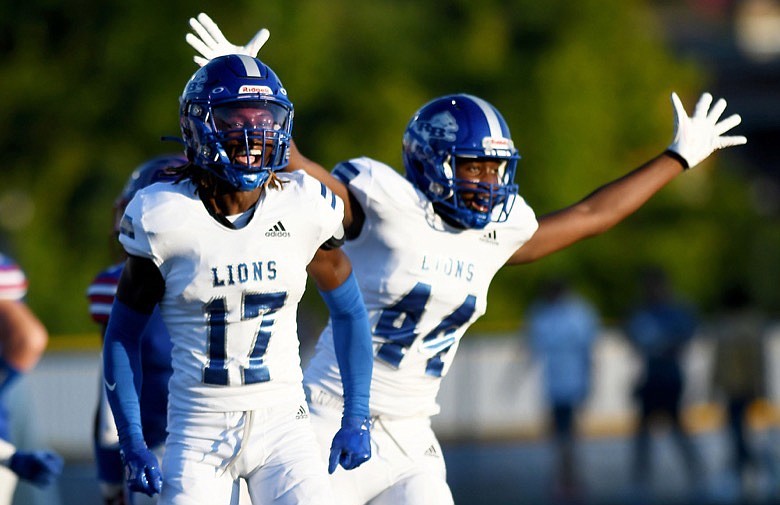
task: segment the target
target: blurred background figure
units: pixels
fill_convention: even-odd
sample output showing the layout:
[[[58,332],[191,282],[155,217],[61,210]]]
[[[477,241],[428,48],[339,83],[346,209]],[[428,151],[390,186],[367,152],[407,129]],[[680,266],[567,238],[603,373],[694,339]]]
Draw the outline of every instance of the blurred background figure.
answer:
[[[571,290],[564,279],[550,279],[543,285],[541,294],[529,307],[526,318],[527,330],[533,355],[543,367],[545,389],[550,409],[556,453],[556,470],[552,496],[554,501],[565,503],[579,503],[583,498],[582,484],[576,471],[575,448],[577,410],[589,394],[591,379],[591,358],[594,344],[600,325],[599,317],[592,304]]]
[[[5,405],[9,391],[20,378],[38,363],[46,347],[48,340],[48,333],[45,327],[23,301],[27,291],[27,280],[24,273],[15,262],[8,257],[0,253],[0,505],[10,505],[19,478],[41,487],[49,486],[59,475],[64,464],[60,456],[52,452],[39,450],[30,451],[17,449],[10,438],[10,415]]]
[[[128,203],[139,190],[157,182],[174,180],[178,177],[171,169],[188,163],[183,154],[169,154],[159,156],[146,161],[134,169],[114,203],[113,209],[114,215],[111,241],[112,251],[116,251],[116,263],[100,272],[87,288],[90,316],[100,327],[101,337],[105,334],[118,283],[127,256],[118,242],[121,220]],[[168,382],[172,373],[171,358],[172,345],[170,337],[157,308],[155,308],[152,318],[145,328],[141,346],[143,378],[141,390],[141,421],[146,442],[161,460],[166,435]],[[94,420],[93,446],[99,486],[104,505],[149,504],[156,503],[156,498],[139,493],[130,500],[127,493],[116,425],[103,387],[101,371],[97,408]]]
[[[666,418],[670,422],[673,436],[682,454],[692,490],[700,490],[702,483],[702,466],[693,441],[686,432],[682,422],[681,407],[685,378],[681,363],[682,355],[695,333],[697,324],[694,308],[688,303],[678,298],[673,291],[665,271],[656,265],[644,268],[640,275],[640,302],[626,320],[626,334],[640,356],[645,371],[634,389],[636,399],[639,403],[639,419],[635,436],[633,477],[636,490],[642,494],[648,491],[652,476],[650,439],[652,422],[658,417]]]
[[[715,365],[713,380],[716,393],[720,395],[725,403],[727,429],[730,445],[728,480],[737,484],[736,502],[756,498],[760,459],[758,452],[751,445],[749,434],[750,427],[748,422],[750,407],[765,394],[764,337],[767,325],[765,317],[755,306],[750,292],[743,283],[734,283],[725,289],[722,303],[723,311],[711,330],[716,342]]]

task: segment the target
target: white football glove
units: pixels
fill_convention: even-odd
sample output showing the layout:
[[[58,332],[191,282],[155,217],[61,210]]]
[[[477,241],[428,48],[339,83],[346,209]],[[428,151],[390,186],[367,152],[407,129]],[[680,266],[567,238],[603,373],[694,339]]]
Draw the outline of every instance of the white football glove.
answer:
[[[721,121],[718,121],[726,107],[726,101],[721,98],[710,109],[713,99],[712,94],[704,92],[700,98],[691,117],[688,116],[677,94],[672,92],[671,99],[673,104],[675,117],[675,128],[674,139],[668,149],[679,155],[687,164],[686,168],[692,168],[718,149],[744,144],[748,141],[745,136],[722,136],[741,122],[741,118],[738,114],[734,114]]]
[[[196,55],[192,58],[201,67],[208,63],[211,59],[221,56],[232,54],[241,54],[255,57],[261,48],[270,36],[269,30],[263,28],[257,32],[253,38],[244,46],[235,46],[227,40],[215,22],[206,13],[201,13],[195,18],[190,18],[189,23],[195,34],[187,32],[185,39],[201,56]]]

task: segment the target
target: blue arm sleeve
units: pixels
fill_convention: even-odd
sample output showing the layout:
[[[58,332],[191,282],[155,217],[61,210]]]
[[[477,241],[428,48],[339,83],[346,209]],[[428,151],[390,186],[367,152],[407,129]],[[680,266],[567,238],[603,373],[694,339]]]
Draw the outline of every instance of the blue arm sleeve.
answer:
[[[151,315],[136,311],[116,299],[113,304],[106,331],[103,351],[104,369],[104,385],[117,427],[121,447],[145,447],[141,421],[139,395],[142,379],[140,346],[142,333]]]
[[[373,350],[371,332],[367,312],[354,274],[352,272],[343,284],[331,291],[319,291],[329,309],[332,323],[334,345],[344,390],[344,416],[357,416],[363,418],[369,417],[369,397],[373,363]]]
[[[109,410],[109,407],[103,401],[103,395],[99,394],[98,404],[93,427],[93,451],[97,472],[98,481],[102,484],[117,485],[122,484],[124,477],[124,469],[118,444],[102,440],[101,434],[105,427],[102,426],[100,420],[103,416],[103,410]],[[101,375],[101,387],[105,387],[102,384],[102,372]],[[105,335],[105,327],[102,334]]]

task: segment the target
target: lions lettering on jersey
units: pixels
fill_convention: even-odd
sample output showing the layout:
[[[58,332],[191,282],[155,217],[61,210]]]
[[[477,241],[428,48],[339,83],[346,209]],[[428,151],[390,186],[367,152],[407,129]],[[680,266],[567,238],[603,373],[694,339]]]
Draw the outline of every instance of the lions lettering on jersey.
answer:
[[[475,270],[475,264],[461,259],[457,259],[450,257],[423,255],[422,260],[421,270],[425,272],[432,272],[451,277],[462,278],[469,282],[473,279]]]
[[[277,261],[272,260],[268,261],[254,261],[250,263],[240,263],[233,265],[227,265],[211,268],[213,287],[233,286],[237,283],[243,284],[252,281],[275,280],[277,275],[276,265]]]

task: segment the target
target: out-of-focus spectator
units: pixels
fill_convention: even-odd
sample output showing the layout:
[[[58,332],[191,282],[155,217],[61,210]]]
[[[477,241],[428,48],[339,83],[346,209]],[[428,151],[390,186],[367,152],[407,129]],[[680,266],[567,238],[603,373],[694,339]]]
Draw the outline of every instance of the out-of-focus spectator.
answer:
[[[0,505],[6,505],[11,503],[18,479],[22,479],[40,487],[45,487],[54,482],[61,472],[63,464],[62,458],[54,452],[43,450],[19,450],[10,439],[10,415],[5,406],[5,399],[13,385],[26,373],[32,370],[41,358],[48,341],[48,332],[39,319],[24,302],[27,289],[27,279],[24,273],[16,263],[8,257],[0,253]]]
[[[735,284],[724,291],[723,314],[717,320],[712,329],[716,342],[715,370],[713,378],[716,392],[724,396],[726,407],[727,422],[731,445],[731,469],[739,484],[740,496],[745,495],[745,485],[758,468],[758,459],[748,440],[747,412],[750,406],[764,394],[765,369],[763,355],[763,339],[766,326],[765,317],[754,307],[751,295],[743,284]]]
[[[589,394],[591,378],[591,357],[593,345],[599,328],[599,317],[593,306],[585,299],[572,291],[564,280],[554,279],[546,283],[539,298],[532,303],[527,313],[527,331],[534,356],[543,365],[546,394],[550,405],[557,456],[557,469],[553,498],[566,502],[576,501],[582,498],[581,484],[576,473],[575,450],[576,411]]]
[[[626,321],[626,333],[642,360],[644,371],[634,390],[639,406],[639,419],[635,437],[633,479],[639,490],[646,490],[652,476],[651,461],[651,426],[658,417],[665,418],[670,422],[673,436],[682,454],[692,489],[700,489],[703,484],[702,465],[693,442],[683,427],[681,407],[685,378],[681,363],[682,354],[694,335],[697,325],[694,307],[689,303],[679,298],[673,291],[668,278],[663,269],[653,266],[643,270],[640,276],[641,300]]]

